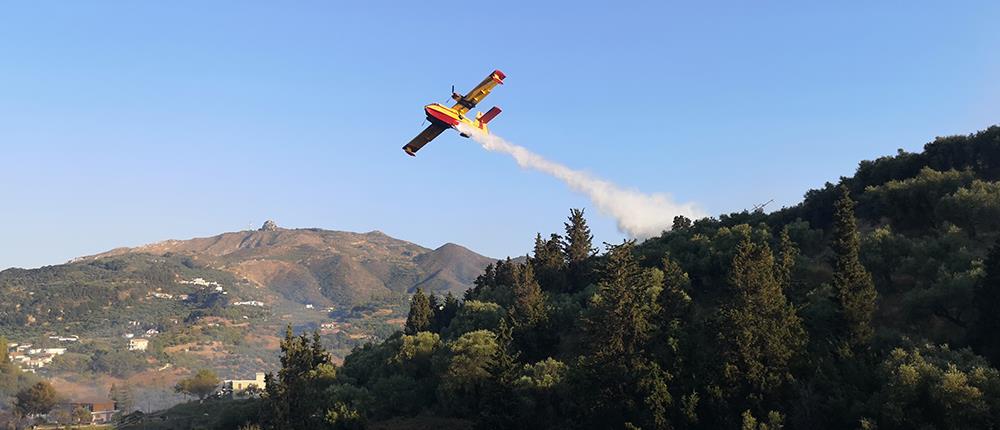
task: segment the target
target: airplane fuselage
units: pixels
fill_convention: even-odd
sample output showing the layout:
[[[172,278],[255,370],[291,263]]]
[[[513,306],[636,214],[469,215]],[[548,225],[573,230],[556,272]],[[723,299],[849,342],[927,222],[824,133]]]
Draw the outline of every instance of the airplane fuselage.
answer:
[[[425,106],[425,112],[429,121],[453,128],[455,128],[461,121],[472,127],[477,128],[488,134],[488,128],[486,124],[476,119],[469,119],[456,110],[437,103],[433,103]],[[469,137],[467,134],[459,133],[464,137]]]

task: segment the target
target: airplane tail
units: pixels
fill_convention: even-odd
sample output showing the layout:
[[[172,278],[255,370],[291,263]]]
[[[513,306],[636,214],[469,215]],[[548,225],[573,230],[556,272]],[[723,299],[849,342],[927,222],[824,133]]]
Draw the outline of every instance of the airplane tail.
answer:
[[[479,120],[482,124],[487,124],[493,119],[501,113],[501,108],[494,106],[488,111],[484,114],[482,116]]]

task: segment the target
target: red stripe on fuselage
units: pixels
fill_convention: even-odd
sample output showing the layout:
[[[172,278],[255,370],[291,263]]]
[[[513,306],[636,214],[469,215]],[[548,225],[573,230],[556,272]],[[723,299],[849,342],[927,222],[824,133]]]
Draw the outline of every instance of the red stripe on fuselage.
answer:
[[[428,119],[433,121],[436,120],[449,126],[456,126],[459,122],[458,120],[434,109],[424,108],[428,116]]]

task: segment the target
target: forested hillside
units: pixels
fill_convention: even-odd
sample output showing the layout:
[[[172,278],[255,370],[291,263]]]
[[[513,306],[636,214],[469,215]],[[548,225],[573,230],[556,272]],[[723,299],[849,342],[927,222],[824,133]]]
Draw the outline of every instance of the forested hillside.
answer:
[[[39,378],[49,380],[64,398],[103,398],[112,384],[130,389],[134,401],[122,408],[126,414],[140,404],[146,409],[167,407],[181,400],[172,388],[178,380],[201,369],[210,369],[225,378],[237,378],[278,368],[277,351],[286,324],[298,331],[321,329],[322,341],[338,362],[355,346],[391,335],[404,322],[409,292],[418,286],[430,290],[463,292],[492,260],[453,243],[433,250],[377,232],[358,233],[310,229],[284,229],[269,221],[262,228],[188,240],[170,240],[132,249],[122,248],[63,264],[32,269],[0,270],[0,338],[5,337],[13,347],[8,352],[16,361],[0,368],[0,427],[10,395]]]
[[[676,218],[672,230],[643,243],[623,242],[600,247],[594,244],[582,211],[572,210],[563,232],[538,236],[525,263],[508,260],[489,266],[462,299],[415,293],[404,330],[382,342],[355,349],[337,368],[316,339],[288,334],[282,344],[282,370],[270,376],[257,410],[242,403],[226,415],[226,424],[255,423],[265,428],[591,428],[766,429],[791,428],[924,429],[1000,428],[1000,199],[1000,126],[971,135],[939,138],[917,153],[903,153],[861,163],[855,175],[806,193],[803,203],[771,213],[745,212],[698,220]]]

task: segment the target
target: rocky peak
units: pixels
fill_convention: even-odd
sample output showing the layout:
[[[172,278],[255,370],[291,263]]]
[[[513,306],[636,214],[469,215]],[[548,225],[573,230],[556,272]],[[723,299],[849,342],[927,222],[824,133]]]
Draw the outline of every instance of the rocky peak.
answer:
[[[277,223],[272,220],[267,220],[258,231],[277,231],[278,227]]]

